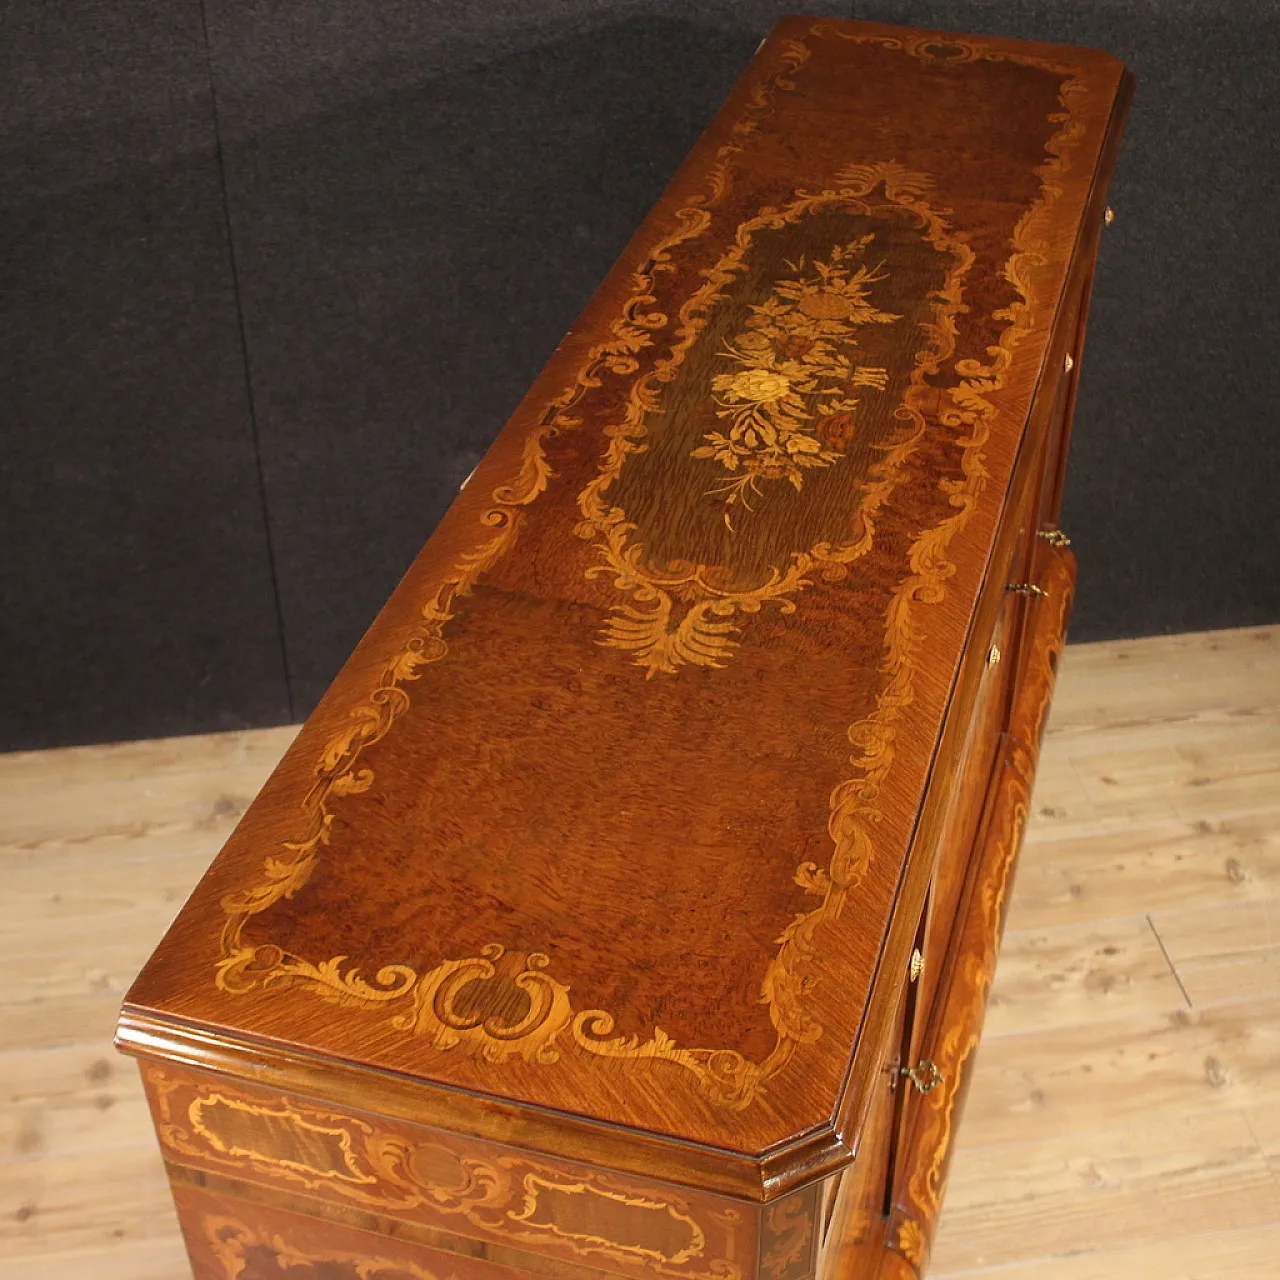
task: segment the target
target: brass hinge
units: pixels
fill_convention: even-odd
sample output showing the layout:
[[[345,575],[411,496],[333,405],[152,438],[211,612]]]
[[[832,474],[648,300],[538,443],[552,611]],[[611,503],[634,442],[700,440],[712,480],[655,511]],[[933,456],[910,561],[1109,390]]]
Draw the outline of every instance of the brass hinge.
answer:
[[[900,1073],[908,1078],[916,1089],[923,1094],[927,1094],[944,1081],[944,1075],[932,1060],[924,1059],[915,1066],[900,1068]]]
[[[1037,536],[1056,547],[1067,547],[1071,545],[1071,539],[1060,530],[1056,528],[1052,529],[1040,529]]]
[[[1031,597],[1042,598],[1047,597],[1048,592],[1042,588],[1032,583],[1011,583],[1006,585],[1008,591],[1026,595]]]

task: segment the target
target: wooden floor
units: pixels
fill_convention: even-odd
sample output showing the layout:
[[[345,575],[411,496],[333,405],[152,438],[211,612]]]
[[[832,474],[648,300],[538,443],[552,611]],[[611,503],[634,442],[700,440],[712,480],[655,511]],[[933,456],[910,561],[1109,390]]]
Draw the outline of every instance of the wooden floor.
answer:
[[[988,1020],[931,1274],[1013,1280],[1219,1280],[1280,1275],[1280,627],[1074,647],[1065,659]],[[291,737],[285,729],[0,757],[0,962],[7,977],[0,995],[0,1276],[36,1280],[180,1280],[188,1275],[134,1069],[110,1050],[112,1021],[125,986]]]

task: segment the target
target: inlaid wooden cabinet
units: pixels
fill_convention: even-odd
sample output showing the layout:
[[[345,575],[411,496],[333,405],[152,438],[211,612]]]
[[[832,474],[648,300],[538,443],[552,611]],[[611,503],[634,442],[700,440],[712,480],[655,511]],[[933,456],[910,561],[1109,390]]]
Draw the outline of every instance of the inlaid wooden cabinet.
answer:
[[[1056,520],[1094,255],[1130,80],[1118,62],[1095,51],[792,17],[780,24],[515,413],[136,981],[120,1020],[119,1045],[139,1058],[196,1276],[203,1280],[656,1276],[709,1280],[905,1277],[924,1270],[988,986],[1075,574]]]

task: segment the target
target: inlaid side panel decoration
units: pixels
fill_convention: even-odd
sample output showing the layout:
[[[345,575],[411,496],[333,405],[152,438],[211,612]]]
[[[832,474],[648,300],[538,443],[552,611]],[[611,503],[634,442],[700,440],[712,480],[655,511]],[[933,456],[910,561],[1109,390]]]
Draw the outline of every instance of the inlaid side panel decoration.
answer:
[[[769,1280],[802,1280],[814,1270],[817,1244],[818,1204],[819,1185],[812,1185],[768,1205],[764,1210],[761,1237],[761,1275]]]
[[[174,1185],[175,1202],[196,1280],[514,1280],[520,1273],[481,1257],[444,1253],[427,1245],[350,1226],[316,1219],[302,1212],[254,1204],[231,1194],[185,1185]],[[580,1280],[592,1280],[607,1273],[582,1267],[576,1273]]]
[[[233,1163],[243,1159],[271,1164],[292,1173],[312,1188],[320,1185],[317,1178],[365,1186],[377,1186],[379,1176],[356,1156],[352,1128],[338,1117],[307,1117],[283,1101],[275,1106],[256,1103],[229,1093],[212,1092],[195,1098],[186,1110],[191,1132],[206,1143],[210,1151],[230,1158]],[[170,1095],[175,1085],[157,1069],[150,1073],[163,1113],[169,1118],[163,1138],[178,1150],[182,1147],[181,1131],[173,1124]]]
[[[731,1203],[571,1165],[536,1161],[449,1135],[379,1120],[375,1122],[224,1083],[209,1083],[152,1064],[143,1070],[162,1148],[168,1161],[294,1190],[443,1228],[453,1234],[510,1244],[615,1271],[687,1277],[691,1280],[741,1280],[754,1249],[754,1230],[746,1215]],[[792,1280],[794,1224],[781,1225],[778,1280]]]

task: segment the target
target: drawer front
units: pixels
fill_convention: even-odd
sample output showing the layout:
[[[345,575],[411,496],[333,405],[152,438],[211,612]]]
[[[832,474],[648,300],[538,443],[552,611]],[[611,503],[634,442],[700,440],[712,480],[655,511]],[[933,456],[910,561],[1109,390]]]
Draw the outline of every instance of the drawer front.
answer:
[[[972,862],[972,854],[1002,733],[1008,728],[1014,689],[1020,675],[1021,639],[1039,599],[1022,589],[1032,587],[1037,539],[1033,518],[1040,495],[1038,483],[1030,488],[1021,510],[1010,515],[1017,531],[1001,565],[992,572],[987,590],[998,597],[994,621],[985,635],[974,640],[975,660],[982,662],[982,675],[962,743],[948,777],[946,813],[935,841],[934,867],[928,899],[919,996],[923,1025],[934,1005],[941,976],[947,967],[953,929]]]
[[[904,1079],[890,1130],[889,1185],[895,1189],[907,1174],[909,1136],[934,1090],[943,1088],[934,1060],[939,1039],[938,1013],[970,942],[963,932],[979,866],[984,824],[994,805],[993,789],[998,787],[1018,690],[1029,678],[1028,664],[1034,660],[1034,641],[1045,622],[1044,610],[1057,608],[1060,601],[1041,595],[1045,553],[1052,550],[1038,526],[1056,454],[1058,433],[1046,433],[1028,468],[1033,479],[1008,517],[1013,531],[1001,563],[990,574],[987,590],[996,598],[995,618],[986,634],[974,638],[974,655],[983,668],[961,744],[946,773],[946,811],[937,831],[932,875],[914,963],[916,978],[909,990],[901,1056],[904,1065],[914,1070],[914,1078]]]

